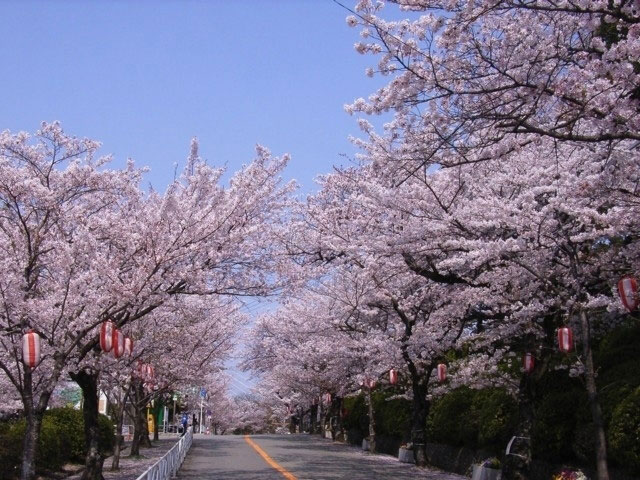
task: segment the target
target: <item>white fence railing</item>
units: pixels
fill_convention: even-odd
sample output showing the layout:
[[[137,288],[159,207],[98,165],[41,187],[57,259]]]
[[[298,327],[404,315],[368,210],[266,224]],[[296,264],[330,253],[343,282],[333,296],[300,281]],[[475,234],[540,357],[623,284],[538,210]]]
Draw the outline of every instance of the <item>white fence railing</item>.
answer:
[[[179,468],[182,464],[187,453],[191,446],[193,438],[193,432],[191,426],[185,435],[181,437],[179,441],[158,461],[137,478],[136,480],[166,480],[175,477]]]

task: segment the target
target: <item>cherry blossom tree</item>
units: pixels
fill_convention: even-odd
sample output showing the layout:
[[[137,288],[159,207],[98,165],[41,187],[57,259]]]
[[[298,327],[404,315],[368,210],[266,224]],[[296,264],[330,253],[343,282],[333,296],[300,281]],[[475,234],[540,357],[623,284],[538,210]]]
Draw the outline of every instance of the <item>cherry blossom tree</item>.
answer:
[[[411,379],[411,391],[414,404],[413,434],[418,463],[426,463],[424,427],[429,406],[427,398],[429,384],[436,367],[448,350],[454,348],[466,325],[475,318],[475,298],[467,299],[462,293],[478,274],[465,267],[467,277],[439,274],[429,278],[425,269],[420,269],[406,247],[409,236],[402,231],[406,223],[401,210],[388,208],[383,202],[398,198],[395,191],[378,184],[370,168],[346,170],[324,178],[322,193],[309,199],[299,222],[293,226],[289,247],[292,254],[314,271],[305,289],[317,290],[316,298],[305,296],[301,303],[308,306],[304,312],[294,304],[288,303],[275,315],[274,322],[262,327],[262,335],[269,339],[280,328],[299,336],[309,335],[296,319],[305,319],[315,328],[321,324],[317,318],[327,315],[326,324],[338,332],[329,347],[337,361],[344,358],[335,352],[347,351],[358,356],[347,365],[357,365],[359,369],[351,378],[351,384],[342,376],[342,389],[355,391],[363,380],[377,378],[392,368],[402,368]],[[260,351],[266,351],[271,358],[277,358],[286,373],[296,375],[296,370],[282,360],[288,352],[273,354],[262,343]],[[307,354],[295,352],[291,358],[308,358],[309,352],[320,351],[313,339],[309,339],[313,346],[307,345]],[[424,211],[434,211],[433,196]],[[383,191],[389,195],[383,199]],[[284,345],[282,339],[275,342]]]
[[[361,25],[362,41],[356,44],[356,51],[378,57],[379,61],[368,73],[390,76],[389,83],[365,99],[358,99],[347,108],[352,112],[379,113],[393,109],[396,118],[387,126],[388,140],[398,146],[394,154],[387,150],[386,163],[397,171],[397,181],[429,164],[453,165],[497,158],[517,150],[539,136],[594,145],[631,140],[637,141],[638,104],[637,41],[638,10],[632,2],[587,1],[579,5],[570,2],[470,1],[395,0],[390,2],[417,13],[413,19],[387,22],[384,17],[385,2],[362,0],[346,21],[353,26]]]
[[[41,418],[54,387],[65,370],[73,374],[85,392],[85,421],[89,430],[97,414],[97,384],[102,356],[97,355],[97,327],[104,319],[112,319],[120,329],[137,323],[177,295],[203,297],[261,294],[273,288],[273,259],[269,224],[278,221],[292,187],[279,185],[278,175],[288,159],[273,159],[267,150],[258,147],[258,159],[235,175],[227,188],[218,184],[222,172],[201,162],[191,166],[193,172],[176,181],[163,196],[155,192],[144,195],[138,187],[141,172],[131,165],[124,171],[104,170],[107,159],[93,160],[97,143],[66,136],[58,124],[44,125],[33,140],[26,134],[2,133],[2,231],[4,248],[3,269],[6,273],[1,288],[4,303],[1,369],[21,395],[27,423],[22,478],[32,478],[35,449]],[[23,368],[19,343],[22,334],[31,327],[44,339],[42,363],[33,371]],[[96,455],[88,457],[85,478],[100,478],[101,463]]]
[[[340,400],[344,395],[359,388],[362,381],[367,375],[376,378],[387,354],[382,350],[376,348],[373,340],[367,345],[362,343],[363,332],[356,330],[348,323],[351,309],[347,302],[355,300],[335,295],[340,288],[336,283],[301,291],[291,295],[276,312],[266,314],[259,318],[248,341],[249,348],[243,366],[261,374],[263,388],[271,396],[279,398],[290,414],[296,414],[297,410],[310,411],[313,425],[319,409],[321,418],[331,415],[339,418]],[[334,424],[332,430],[334,436],[340,433],[340,424]],[[321,430],[325,423],[324,419],[321,423]]]
[[[544,371],[555,347],[556,328],[569,324],[581,333],[582,352],[575,367],[584,373],[598,436],[599,458],[606,459],[604,435],[597,399],[590,335],[595,327],[601,332],[617,324],[621,308],[613,293],[618,278],[633,269],[630,253],[638,250],[634,216],[637,194],[637,158],[624,149],[616,148],[605,154],[591,148],[542,140],[504,158],[437,170],[396,184],[389,170],[377,165],[377,146],[369,143],[364,152],[371,162],[324,178],[321,193],[309,199],[286,241],[297,266],[303,264],[312,272],[304,289],[322,293],[321,297],[304,296],[305,311],[293,303],[286,303],[268,324],[260,325],[261,348],[273,341],[291,350],[275,354],[268,346],[262,350],[276,362],[271,375],[281,367],[280,386],[305,377],[291,360],[305,358],[317,348],[300,318],[317,328],[324,313],[329,311],[333,329],[362,332],[361,346],[377,338],[385,351],[397,353],[387,357],[387,367],[403,368],[417,385],[413,385],[414,412],[424,412],[414,422],[415,430],[423,429],[428,395],[443,388],[427,389],[436,364],[463,351],[474,354],[463,362],[451,360],[453,384],[508,383],[511,379],[497,375],[499,364],[507,361],[510,348],[519,354],[535,350]],[[530,394],[532,378],[523,374],[519,397],[523,405]],[[349,342],[337,335],[331,348],[337,352]],[[490,368],[494,376],[483,381],[477,370]],[[531,421],[531,411],[522,423],[524,435]],[[331,302],[344,304],[342,312],[333,308]],[[417,444],[424,443],[423,437],[413,436]],[[400,357],[405,365],[392,364]]]
[[[0,133],[1,203],[0,231],[3,253],[1,262],[3,274],[0,287],[3,309],[0,319],[3,333],[0,339],[0,370],[20,395],[27,423],[23,446],[22,479],[33,478],[35,450],[43,413],[69,358],[83,339],[99,322],[103,291],[96,271],[90,264],[99,243],[95,227],[105,219],[112,218],[112,213],[129,195],[134,195],[140,172],[131,165],[124,171],[103,170],[108,158],[94,159],[98,143],[85,139],[79,139],[65,135],[58,124],[44,124],[33,138],[24,133],[14,135],[8,132]],[[33,369],[24,367],[22,361],[21,336],[32,328],[42,339],[42,361]]]
[[[632,3],[482,2],[434,2],[427,0],[400,0],[392,2],[417,13],[407,20],[385,21],[384,2],[359,1],[347,22],[362,29],[357,51],[379,57],[377,67],[367,73],[390,76],[388,84],[365,99],[358,99],[346,108],[351,113],[379,114],[392,109],[393,118],[379,135],[365,119],[360,121],[367,139],[355,141],[363,148],[362,158],[378,175],[384,188],[395,187],[387,203],[401,204],[403,183],[414,185],[414,199],[431,194],[436,200],[433,211],[449,217],[445,223],[421,225],[431,233],[443,226],[460,237],[457,243],[444,239],[457,254],[447,256],[455,262],[440,266],[441,259],[423,253],[426,248],[406,249],[404,256],[412,270],[437,282],[469,280],[454,270],[457,264],[475,265],[485,282],[474,281],[473,295],[479,296],[477,306],[499,315],[493,326],[483,320],[484,338],[534,341],[552,336],[554,328],[567,321],[581,330],[582,359],[597,436],[598,477],[608,479],[605,443],[597,399],[590,348],[593,325],[588,315],[603,319],[602,309],[609,309],[604,327],[615,322],[617,308],[611,290],[620,274],[635,271],[627,252],[636,250],[637,227],[634,221],[637,204],[636,144],[637,100],[636,8]],[[442,186],[458,190],[456,197],[442,196]],[[411,220],[413,208],[403,205],[400,210]],[[452,172],[433,175],[434,165]],[[440,186],[434,179],[447,178]]]

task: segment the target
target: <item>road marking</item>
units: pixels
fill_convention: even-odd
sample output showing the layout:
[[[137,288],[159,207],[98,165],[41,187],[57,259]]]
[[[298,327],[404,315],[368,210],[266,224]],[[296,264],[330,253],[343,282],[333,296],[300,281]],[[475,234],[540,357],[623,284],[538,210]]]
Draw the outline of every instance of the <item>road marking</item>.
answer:
[[[245,435],[244,438],[247,443],[264,459],[267,464],[276,470],[284,476],[288,480],[297,480],[297,478],[272,459],[262,448],[249,437],[249,435]]]

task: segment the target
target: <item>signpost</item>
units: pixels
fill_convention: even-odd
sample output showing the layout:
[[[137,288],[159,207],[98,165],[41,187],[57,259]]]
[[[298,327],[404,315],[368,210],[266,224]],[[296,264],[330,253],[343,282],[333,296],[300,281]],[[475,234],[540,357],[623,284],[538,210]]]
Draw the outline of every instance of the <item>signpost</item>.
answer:
[[[203,401],[206,396],[206,391],[203,387],[200,390],[200,418],[199,433],[203,433],[203,425],[204,421],[203,412]]]

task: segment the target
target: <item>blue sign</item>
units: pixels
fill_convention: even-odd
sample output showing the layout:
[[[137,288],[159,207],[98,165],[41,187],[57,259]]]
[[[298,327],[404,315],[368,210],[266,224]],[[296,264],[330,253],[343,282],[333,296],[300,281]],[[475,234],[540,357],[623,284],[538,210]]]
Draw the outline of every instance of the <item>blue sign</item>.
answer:
[[[200,392],[200,396],[203,398],[207,397],[206,396],[206,390],[203,388],[201,388]]]

